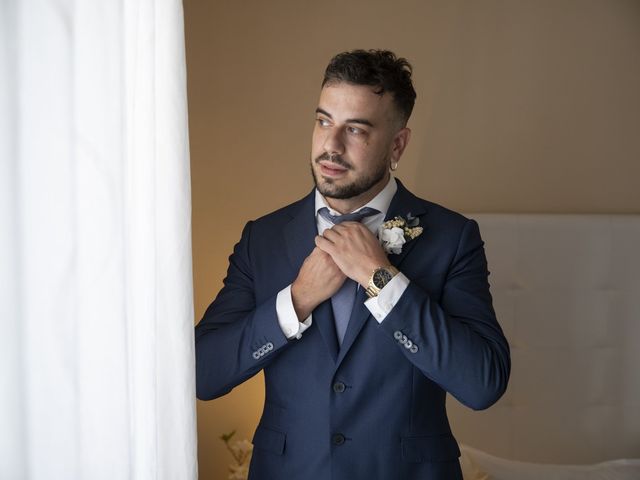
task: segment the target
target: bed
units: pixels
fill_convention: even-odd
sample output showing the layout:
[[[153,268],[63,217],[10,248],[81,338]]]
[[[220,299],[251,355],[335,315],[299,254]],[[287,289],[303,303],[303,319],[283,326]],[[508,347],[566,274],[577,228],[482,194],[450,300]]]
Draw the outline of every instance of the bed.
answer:
[[[483,465],[488,478],[507,479],[640,478],[640,443],[640,250],[640,215],[622,215],[466,214],[478,221],[486,246],[494,306],[512,348],[512,373],[509,388],[501,400],[489,410],[474,413],[450,397],[448,405],[452,427],[463,447],[463,464],[476,466],[480,474],[466,468],[467,478],[480,479]],[[551,468],[561,472],[565,476],[552,476]]]

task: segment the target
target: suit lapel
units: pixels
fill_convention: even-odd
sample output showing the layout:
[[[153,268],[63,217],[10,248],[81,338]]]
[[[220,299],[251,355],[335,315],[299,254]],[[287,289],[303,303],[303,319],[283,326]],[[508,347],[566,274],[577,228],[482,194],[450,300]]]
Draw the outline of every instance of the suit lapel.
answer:
[[[364,287],[359,287],[356,300],[337,360],[336,364],[336,368],[338,368],[361,331],[365,324],[371,314],[364,303],[367,299]],[[392,219],[397,216],[401,216],[405,218],[410,214],[416,217],[420,217],[426,213],[425,207],[423,202],[412,194],[404,187],[400,181],[396,179],[398,188],[396,193],[393,198],[384,221]],[[403,245],[401,254],[389,254],[388,257],[390,262],[398,268],[417,242],[413,241],[409,241]]]
[[[328,299],[321,303],[313,312],[313,322],[317,327],[322,337],[333,360],[336,361],[339,347],[337,337],[331,299]]]
[[[291,221],[285,225],[283,232],[287,255],[296,274],[306,258],[311,252],[315,246],[314,240],[317,233],[314,208],[314,194],[313,192],[300,201],[299,208],[293,214]]]
[[[315,216],[315,195],[314,191],[302,200],[299,209],[294,214],[292,219],[283,229],[287,254],[296,275],[299,271],[304,261],[314,248],[317,231]],[[333,359],[338,357],[338,347],[337,338],[330,299],[317,306],[313,313],[313,322],[317,327]]]
[[[336,363],[336,368],[338,368],[362,329],[370,314],[370,312],[364,304],[367,297],[364,289],[360,286],[357,291],[354,305],[346,332],[341,345]]]

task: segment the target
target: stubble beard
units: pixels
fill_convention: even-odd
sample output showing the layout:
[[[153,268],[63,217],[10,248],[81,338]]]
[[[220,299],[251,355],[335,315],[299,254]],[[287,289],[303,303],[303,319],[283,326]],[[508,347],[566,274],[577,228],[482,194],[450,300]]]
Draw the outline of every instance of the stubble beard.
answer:
[[[326,158],[322,155],[311,162],[311,172],[316,188],[324,197],[342,200],[356,197],[368,191],[374,186],[383,180],[387,173],[387,168],[388,162],[380,162],[379,167],[368,175],[357,178],[351,183],[344,185],[337,185],[332,178],[323,178],[319,179],[313,164]],[[351,170],[353,168],[341,159],[338,159],[335,163]]]

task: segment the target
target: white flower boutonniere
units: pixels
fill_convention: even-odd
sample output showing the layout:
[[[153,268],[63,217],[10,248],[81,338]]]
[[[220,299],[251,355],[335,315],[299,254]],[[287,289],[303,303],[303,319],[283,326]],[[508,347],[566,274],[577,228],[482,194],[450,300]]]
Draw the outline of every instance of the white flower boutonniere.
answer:
[[[418,237],[423,232],[423,228],[418,225],[419,221],[409,213],[406,219],[402,217],[397,216],[393,219],[383,223],[378,230],[378,237],[382,246],[386,253],[399,254],[402,250],[404,244],[409,241]]]

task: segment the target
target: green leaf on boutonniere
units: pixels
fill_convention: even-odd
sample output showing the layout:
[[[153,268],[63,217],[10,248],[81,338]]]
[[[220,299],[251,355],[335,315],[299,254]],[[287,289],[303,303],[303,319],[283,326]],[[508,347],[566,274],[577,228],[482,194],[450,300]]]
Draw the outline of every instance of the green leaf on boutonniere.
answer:
[[[406,222],[408,227],[417,227],[419,223],[419,219],[411,214],[412,213],[408,213],[407,216]]]

